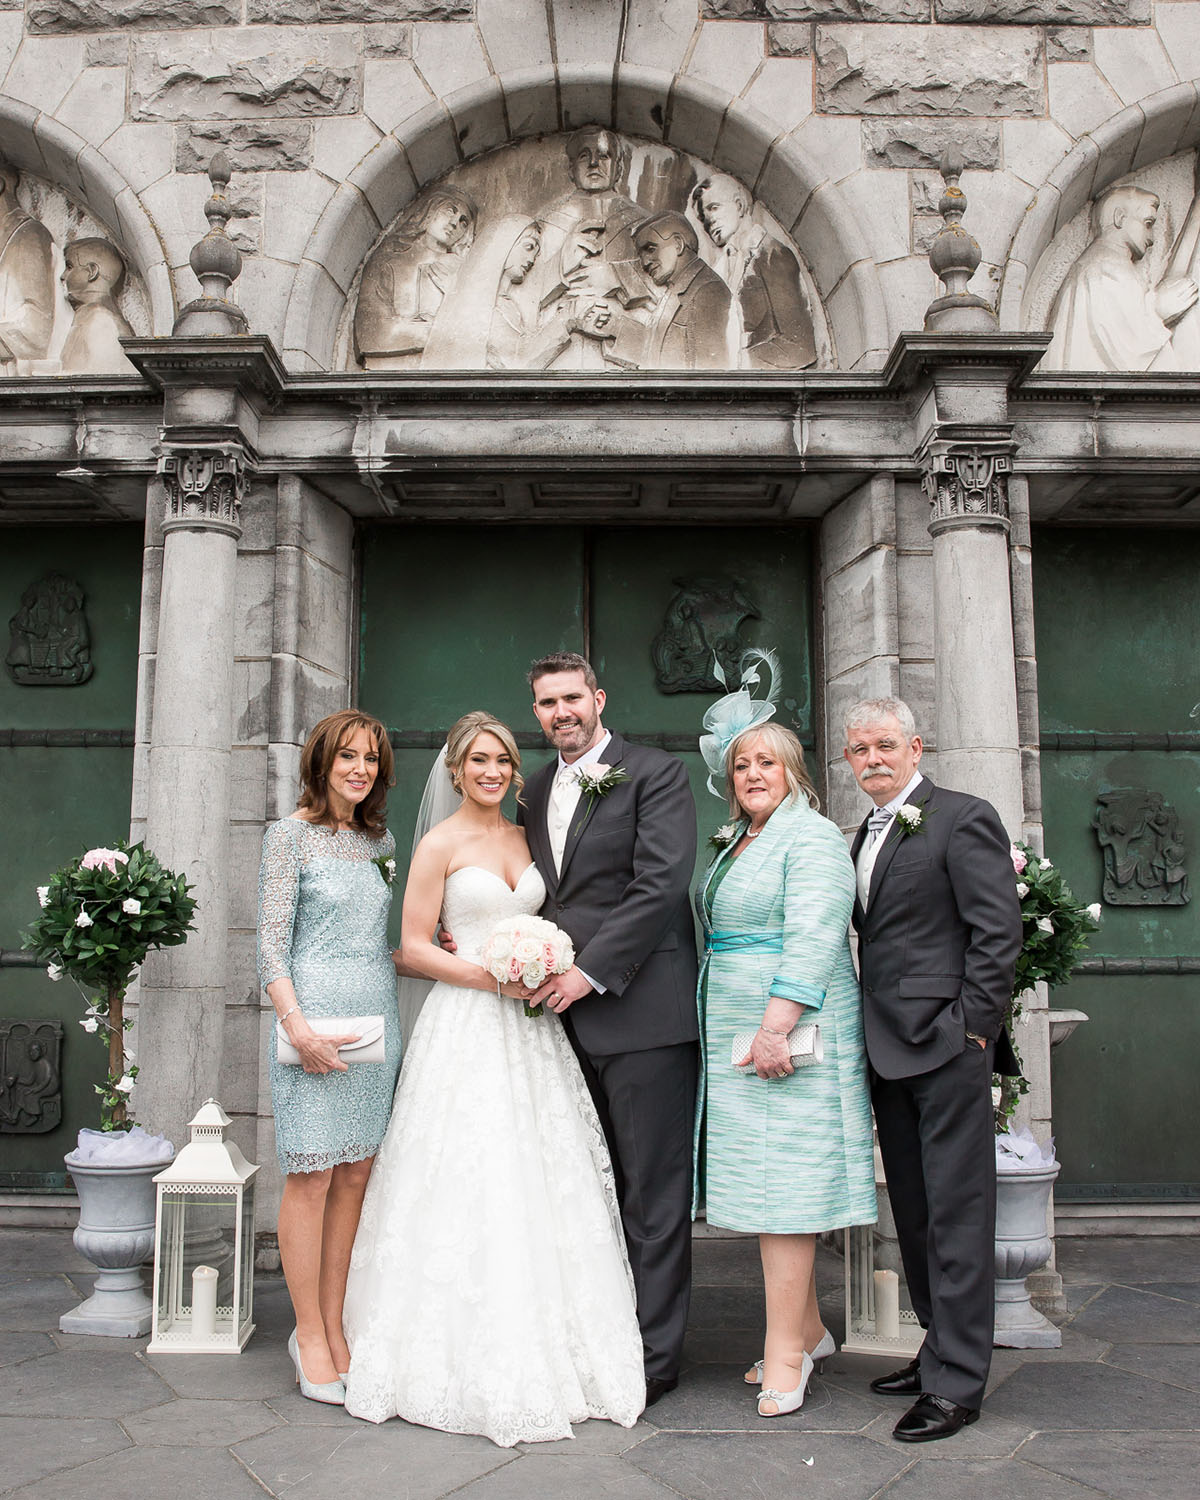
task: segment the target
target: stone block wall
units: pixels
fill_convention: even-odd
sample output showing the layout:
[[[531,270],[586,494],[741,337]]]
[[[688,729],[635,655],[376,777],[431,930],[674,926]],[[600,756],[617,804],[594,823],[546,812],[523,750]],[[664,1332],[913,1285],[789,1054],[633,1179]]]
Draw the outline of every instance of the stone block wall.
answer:
[[[0,0],[0,149],[73,181],[140,263],[158,262],[181,303],[196,291],[186,257],[203,226],[204,166],[218,145],[234,160],[234,232],[249,258],[237,291],[255,331],[268,334],[300,369],[326,365],[349,284],[368,245],[416,190],[465,158],[527,135],[597,119],[692,152],[744,178],[797,237],[830,309],[844,364],[878,365],[897,331],[917,326],[936,287],[924,257],[936,221],[937,163],[946,145],[958,145],[967,163],[968,222],[985,251],[973,288],[995,299],[1011,245],[1049,176],[1080,143],[1103,140],[1116,117],[1141,106],[1157,149],[1168,154],[1186,122],[1178,110],[1159,132],[1152,96],[1185,87],[1193,106],[1200,63],[1200,4],[1195,0],[178,0]],[[876,283],[882,311],[874,327],[857,283]],[[1004,303],[1008,327],[1019,317],[1019,296]],[[114,200],[122,183],[131,194],[124,213]],[[848,223],[854,245],[835,243]]]

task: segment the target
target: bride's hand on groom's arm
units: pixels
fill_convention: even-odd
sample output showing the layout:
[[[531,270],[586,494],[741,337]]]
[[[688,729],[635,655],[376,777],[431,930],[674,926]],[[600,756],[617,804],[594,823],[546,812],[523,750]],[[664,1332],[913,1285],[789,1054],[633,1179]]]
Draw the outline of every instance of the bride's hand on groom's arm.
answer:
[[[548,1009],[560,1014],[576,1001],[591,993],[594,987],[576,966],[561,974],[555,975],[548,979],[531,999],[530,1005],[545,1004]]]

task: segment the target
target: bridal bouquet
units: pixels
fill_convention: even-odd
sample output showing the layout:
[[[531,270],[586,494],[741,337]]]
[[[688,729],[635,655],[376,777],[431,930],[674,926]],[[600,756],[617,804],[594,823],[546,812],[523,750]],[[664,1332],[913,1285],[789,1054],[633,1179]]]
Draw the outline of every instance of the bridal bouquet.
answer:
[[[500,921],[486,940],[482,953],[483,967],[499,982],[519,983],[532,990],[539,988],[550,975],[563,973],[572,967],[576,955],[569,936],[550,921],[534,915],[520,915]],[[542,1015],[541,1007],[534,1008],[526,1004],[524,1010],[527,1018]]]

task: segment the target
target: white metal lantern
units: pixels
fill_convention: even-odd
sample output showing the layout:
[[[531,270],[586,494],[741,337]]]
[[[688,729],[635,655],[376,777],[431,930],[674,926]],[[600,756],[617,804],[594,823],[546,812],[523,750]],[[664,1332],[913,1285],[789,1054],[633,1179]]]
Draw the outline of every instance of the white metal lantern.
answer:
[[[841,1349],[849,1353],[890,1354],[912,1358],[918,1353],[924,1334],[909,1302],[880,1154],[875,1146],[875,1176],[878,1205],[878,1224],[845,1229],[845,1282],[846,1336]]]
[[[241,1352],[253,1332],[254,1179],[260,1167],[247,1162],[237,1145],[224,1137],[231,1120],[216,1101],[208,1099],[189,1124],[191,1138],[172,1164],[154,1177],[157,1189],[152,1335],[149,1352]]]

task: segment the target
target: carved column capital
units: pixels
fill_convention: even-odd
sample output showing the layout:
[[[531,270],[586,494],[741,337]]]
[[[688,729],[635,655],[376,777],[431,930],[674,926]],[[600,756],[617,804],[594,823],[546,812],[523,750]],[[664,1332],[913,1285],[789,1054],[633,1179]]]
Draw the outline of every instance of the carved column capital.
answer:
[[[922,487],[931,506],[929,530],[935,536],[948,529],[963,527],[995,527],[1007,531],[1009,526],[1008,480],[1013,468],[1014,445],[1008,435],[973,433],[949,438],[940,437],[927,441],[919,455]]]
[[[207,529],[239,539],[242,533],[241,506],[249,480],[248,464],[244,451],[237,445],[198,445],[164,451],[159,459],[157,469],[166,491],[163,527],[164,533],[176,529]]]

